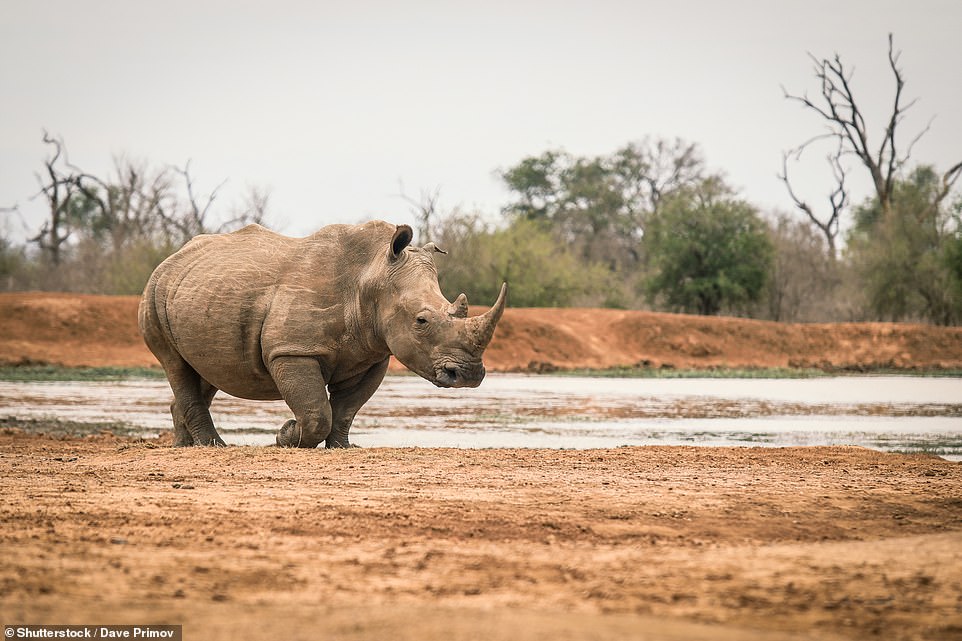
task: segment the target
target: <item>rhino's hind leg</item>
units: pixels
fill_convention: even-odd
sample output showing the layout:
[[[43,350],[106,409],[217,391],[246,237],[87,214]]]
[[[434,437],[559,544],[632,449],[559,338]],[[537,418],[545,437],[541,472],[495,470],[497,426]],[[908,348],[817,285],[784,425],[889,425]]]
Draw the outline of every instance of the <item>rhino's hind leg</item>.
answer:
[[[170,409],[174,425],[174,447],[185,447],[195,445],[194,438],[188,428],[184,413],[180,408],[176,400],[171,403]],[[204,379],[201,379],[201,395],[207,408],[209,409],[212,401],[218,390]]]
[[[173,447],[188,447],[194,445],[194,440],[186,425],[186,420],[175,399],[170,406],[170,410],[173,421],[174,431]]]
[[[171,408],[175,432],[175,445],[226,446],[214,427],[209,411],[209,407],[213,397],[217,390],[206,381],[181,358],[177,361],[163,363],[175,398]],[[190,442],[186,442],[189,436]]]
[[[205,445],[226,445],[215,430],[208,408],[217,390],[200,376],[184,359],[160,329],[161,322],[157,315],[154,302],[148,302],[155,294],[156,284],[152,277],[139,311],[139,322],[146,344],[165,370],[174,398],[171,409],[175,435],[174,446]]]
[[[279,392],[296,417],[287,421],[277,434],[276,440],[277,446],[288,447],[313,448],[326,439],[331,430],[331,408],[325,388],[326,384],[319,363],[312,357],[280,357],[270,363],[269,370]]]

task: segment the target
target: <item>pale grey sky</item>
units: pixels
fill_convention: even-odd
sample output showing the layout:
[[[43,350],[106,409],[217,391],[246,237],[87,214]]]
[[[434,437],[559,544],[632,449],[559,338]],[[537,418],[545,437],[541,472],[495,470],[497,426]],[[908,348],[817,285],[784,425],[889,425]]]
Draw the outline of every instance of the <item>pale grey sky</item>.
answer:
[[[723,170],[742,195],[763,208],[792,209],[777,177],[783,152],[822,130],[815,116],[783,98],[781,85],[794,92],[818,93],[807,52],[826,57],[837,51],[855,74],[853,83],[878,141],[891,99],[893,82],[886,61],[887,34],[894,31],[909,98],[920,98],[903,125],[905,135],[919,131],[934,116],[931,130],[915,149],[914,158],[945,168],[962,159],[962,2],[951,0],[660,1],[622,0],[477,2],[357,0],[352,1],[120,0],[0,0],[0,207],[18,203],[29,225],[37,227],[44,214],[34,175],[47,151],[41,140],[42,128],[64,138],[72,161],[92,173],[107,174],[114,155],[123,154],[160,166],[189,160],[199,189],[210,190],[227,177],[220,204],[229,205],[251,184],[272,189],[272,209],[288,234],[302,235],[325,224],[374,218],[410,223],[409,207],[397,196],[400,179],[410,195],[440,185],[442,209],[459,205],[495,214],[508,198],[494,171],[556,146],[580,155],[608,153],[643,136],[680,137],[699,144],[710,168]],[[828,190],[829,176],[813,157],[813,168],[798,177],[813,202]]]

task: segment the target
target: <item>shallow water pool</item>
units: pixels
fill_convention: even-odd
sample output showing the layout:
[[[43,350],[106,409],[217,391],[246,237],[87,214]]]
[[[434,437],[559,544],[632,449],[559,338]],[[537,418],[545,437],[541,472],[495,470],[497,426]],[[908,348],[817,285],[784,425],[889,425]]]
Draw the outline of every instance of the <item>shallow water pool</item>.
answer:
[[[351,440],[362,446],[538,447],[585,448],[642,445],[778,446],[851,444],[889,451],[928,451],[955,460],[962,460],[962,378],[855,376],[805,379],[626,379],[490,374],[477,389],[444,390],[414,376],[389,376],[356,418]],[[170,427],[170,390],[165,381],[134,380],[121,382],[0,382],[0,415],[21,418],[51,417],[89,423],[124,421],[150,436]],[[273,444],[275,430],[292,414],[283,402],[255,402],[219,395],[211,408],[215,423],[228,444]]]

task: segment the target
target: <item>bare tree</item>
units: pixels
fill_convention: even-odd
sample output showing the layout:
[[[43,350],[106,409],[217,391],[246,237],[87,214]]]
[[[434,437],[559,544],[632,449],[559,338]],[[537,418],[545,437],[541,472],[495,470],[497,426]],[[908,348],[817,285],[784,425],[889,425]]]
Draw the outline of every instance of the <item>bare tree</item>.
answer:
[[[3,215],[2,226],[0,226],[0,239],[5,239],[8,232],[9,234],[9,219],[14,216],[20,220],[20,223],[26,230],[28,227],[24,221],[18,202],[13,204],[14,205],[0,207],[0,215]]]
[[[176,206],[173,183],[167,171],[150,172],[143,163],[138,163],[119,157],[114,160],[115,178],[109,181],[85,173],[79,174],[77,184],[86,198],[95,205],[96,217],[89,229],[93,236],[109,238],[112,249],[118,250],[132,239],[150,237],[157,233],[168,232],[167,225]]]
[[[244,225],[251,224],[267,225],[269,214],[271,190],[259,187],[249,186],[244,195],[240,206],[235,208],[233,217],[218,226],[218,232]]]
[[[221,232],[252,222],[263,222],[267,215],[269,192],[251,188],[244,206],[238,209],[230,219],[219,223],[212,218],[212,207],[226,179],[205,195],[198,194],[189,161],[181,168],[172,166],[152,171],[142,162],[138,163],[121,156],[114,159],[114,176],[105,179],[88,173],[69,162],[63,141],[44,132],[43,141],[54,148],[45,161],[45,177],[37,176],[42,189],[36,196],[43,195],[48,204],[49,215],[37,235],[30,239],[51,257],[53,264],[60,264],[62,249],[78,228],[82,226],[84,233],[100,242],[108,242],[115,252],[133,240],[162,238],[172,245],[180,244],[199,234]],[[183,184],[183,193],[177,188],[178,178]]]
[[[55,151],[44,161],[46,177],[37,176],[42,188],[38,195],[43,195],[48,204],[49,214],[38,234],[30,239],[49,255],[56,266],[61,263],[63,246],[78,229],[98,238],[108,238],[114,250],[118,249],[131,238],[149,236],[162,227],[164,210],[170,207],[174,198],[171,182],[166,172],[159,172],[150,177],[145,167],[120,158],[114,159],[116,178],[108,182],[84,171],[69,161],[63,141],[44,132],[43,141],[53,147]]]
[[[783,159],[783,171],[780,177],[786,184],[794,203],[826,234],[833,246],[841,211],[848,203],[844,184],[845,174],[840,161],[843,155],[853,154],[870,175],[881,210],[885,215],[891,210],[893,190],[902,169],[910,159],[915,144],[930,129],[931,121],[903,147],[899,143],[898,128],[908,110],[915,104],[916,100],[905,102],[903,94],[905,83],[903,72],[899,67],[900,51],[895,51],[892,34],[888,35],[888,62],[894,79],[895,87],[891,110],[880,142],[873,146],[863,113],[857,102],[852,86],[853,71],[846,68],[838,53],[831,59],[819,59],[809,53],[814,65],[814,74],[820,85],[820,96],[811,99],[807,94],[795,95],[783,89],[786,98],[798,102],[821,117],[828,127],[827,133],[813,138],[786,154]],[[809,206],[794,192],[789,181],[787,167],[789,158],[793,157],[797,160],[802,151],[812,143],[825,138],[835,138],[838,142],[838,153],[830,158],[837,187],[829,197],[831,211],[826,221],[817,217]],[[949,193],[962,171],[962,161],[943,174],[940,189],[933,204],[936,208]]]
[[[202,200],[198,200],[190,170],[190,160],[188,160],[182,169],[178,167],[169,168],[180,176],[184,182],[187,198],[185,210],[181,212],[161,212],[162,216],[167,223],[179,231],[184,239],[188,239],[196,235],[211,231],[208,217],[211,207],[216,199],[219,191],[227,181],[226,179],[219,184]]]
[[[628,214],[637,220],[637,224],[643,229],[646,216],[657,211],[665,196],[700,183],[706,176],[705,162],[696,143],[691,143],[678,138],[672,140],[660,138],[654,139],[646,137],[639,142],[630,143],[606,160],[623,195],[623,202]]]
[[[35,174],[41,189],[34,197],[43,196],[47,203],[49,216],[44,222],[37,234],[29,239],[48,255],[54,265],[60,265],[63,246],[71,236],[72,232],[69,208],[80,190],[78,183],[79,177],[72,173],[64,174],[58,167],[58,163],[66,162],[66,152],[62,139],[53,137],[44,129],[42,141],[53,147],[53,151],[44,161],[45,176]]]
[[[795,204],[823,234],[826,238],[829,257],[834,261],[837,256],[836,238],[839,232],[839,225],[842,212],[850,204],[845,184],[846,172],[841,160],[843,152],[843,147],[840,139],[838,149],[827,157],[833,172],[835,186],[828,195],[828,214],[827,218],[820,217],[809,204],[798,196],[792,186],[788,175],[789,159],[793,157],[797,161],[809,143],[804,143],[792,150],[783,154],[783,164],[782,173],[777,176],[785,183],[791,198]]]
[[[414,199],[405,193],[403,182],[399,181],[399,196],[408,203],[417,220],[419,242],[425,243],[432,240],[433,229],[438,213],[438,203],[440,195],[441,187],[437,185],[433,190],[421,189],[419,199]]]
[[[227,179],[220,183],[205,196],[197,195],[193,178],[190,172],[190,160],[183,168],[175,167],[170,168],[182,178],[187,198],[179,212],[162,212],[168,224],[179,230],[185,240],[199,234],[208,233],[221,233],[253,223],[263,224],[267,222],[270,196],[270,190],[257,187],[248,187],[240,206],[234,207],[230,218],[218,222],[211,217],[211,209]]]

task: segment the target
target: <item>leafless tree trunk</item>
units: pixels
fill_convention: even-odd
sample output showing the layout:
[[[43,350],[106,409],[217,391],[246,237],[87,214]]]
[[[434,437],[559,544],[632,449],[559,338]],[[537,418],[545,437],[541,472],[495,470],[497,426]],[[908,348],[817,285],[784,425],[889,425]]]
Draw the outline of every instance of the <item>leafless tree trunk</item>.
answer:
[[[196,188],[189,161],[181,167],[167,166],[152,168],[144,161],[133,161],[123,156],[114,157],[113,170],[106,175],[92,175],[69,161],[63,140],[44,131],[43,138],[49,152],[44,162],[44,171],[37,175],[40,190],[33,198],[43,197],[48,209],[46,219],[29,242],[39,248],[44,264],[31,279],[41,286],[59,289],[119,293],[137,293],[158,262],[198,234],[228,231],[249,222],[262,222],[266,220],[269,192],[251,188],[243,203],[231,210],[226,218],[215,215],[213,205],[225,181],[206,193]],[[0,227],[0,250],[9,245]]]
[[[203,201],[199,201],[194,186],[190,171],[190,161],[188,160],[183,169],[174,166],[173,171],[180,175],[184,182],[187,195],[186,211],[179,216],[173,217],[165,215],[165,220],[179,229],[185,240],[199,234],[214,231],[209,228],[208,215],[221,187],[225,184],[226,180],[217,185],[206,197]]]
[[[840,218],[843,211],[849,204],[848,196],[845,185],[846,172],[841,162],[842,148],[841,141],[836,152],[828,157],[835,180],[835,186],[828,196],[828,217],[820,217],[811,206],[797,195],[791,184],[788,173],[789,159],[793,157],[797,160],[805,149],[806,143],[783,155],[783,166],[782,173],[778,176],[785,184],[791,198],[795,204],[823,234],[826,238],[829,258],[834,261],[837,257],[837,250],[836,239],[838,235]]]
[[[89,201],[95,204],[100,218],[96,233],[108,236],[112,247],[116,252],[132,239],[140,237],[148,237],[164,228],[167,219],[165,215],[166,210],[174,208],[175,202],[172,183],[166,170],[156,173],[152,178],[144,165],[138,165],[123,158],[116,158],[114,162],[116,177],[115,181],[110,183],[90,174],[79,174],[78,186]]]
[[[105,180],[85,172],[68,161],[63,141],[44,132],[44,142],[53,146],[54,151],[45,161],[46,176],[38,179],[50,212],[39,233],[31,239],[59,265],[62,259],[62,249],[78,226],[82,225],[84,234],[98,242],[109,242],[112,250],[117,253],[133,240],[162,238],[174,245],[185,242],[197,234],[219,232],[251,222],[263,222],[267,215],[269,192],[252,189],[243,208],[232,218],[219,225],[212,222],[210,214],[213,204],[226,180],[222,182],[204,197],[197,194],[188,161],[183,168],[167,167],[158,171],[149,171],[145,164],[119,157],[114,160],[115,177]],[[175,183],[178,176],[183,180],[186,193],[186,203],[178,194]]]
[[[784,91],[786,98],[798,102],[821,117],[828,126],[828,133],[811,139],[784,156],[781,178],[786,184],[794,203],[829,237],[832,248],[838,229],[838,218],[848,202],[844,184],[845,174],[840,161],[843,155],[853,154],[870,174],[877,200],[884,216],[892,209],[893,190],[900,172],[909,160],[915,144],[930,129],[931,121],[902,149],[898,142],[897,130],[907,111],[915,104],[916,100],[904,102],[903,90],[905,85],[903,73],[898,64],[901,52],[894,50],[893,35],[888,35],[888,61],[895,83],[895,88],[891,111],[884,129],[881,142],[873,147],[863,113],[857,102],[851,83],[853,71],[847,69],[837,53],[830,59],[819,59],[809,53],[814,65],[814,74],[820,84],[820,97],[812,99],[806,93],[800,96]],[[836,138],[839,144],[838,153],[830,159],[837,187],[829,197],[830,213],[826,221],[817,217],[807,203],[796,195],[789,181],[787,168],[789,157],[797,158],[808,145],[824,138]],[[942,186],[933,205],[937,207],[949,193],[962,171],[962,161],[943,174]]]
[[[56,165],[66,156],[62,139],[52,137],[44,130],[42,142],[53,146],[54,152],[44,160],[46,177],[36,174],[41,190],[36,196],[43,195],[48,205],[49,217],[43,224],[37,235],[29,239],[48,255],[54,265],[59,265],[62,257],[62,248],[71,235],[69,212],[71,200],[79,191],[77,176],[72,174],[62,175]]]

